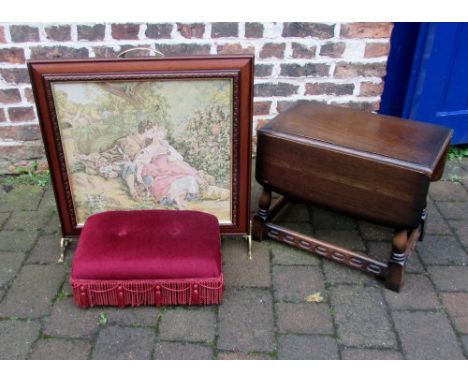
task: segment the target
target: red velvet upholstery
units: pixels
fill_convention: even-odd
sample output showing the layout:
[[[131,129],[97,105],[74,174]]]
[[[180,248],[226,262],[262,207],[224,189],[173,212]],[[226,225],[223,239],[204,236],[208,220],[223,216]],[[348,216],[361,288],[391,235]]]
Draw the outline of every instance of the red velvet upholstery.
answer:
[[[104,280],[198,278],[205,277],[218,277],[221,272],[221,261],[219,223],[213,215],[195,211],[113,211],[96,214],[88,218],[83,228],[75,254],[71,274],[71,278]]]
[[[82,307],[101,305],[123,306],[130,305],[134,306],[143,305],[208,304],[219,303],[223,295],[224,285],[221,263],[220,236],[218,220],[213,216],[205,213],[193,211],[114,211],[101,213],[91,216],[84,225],[73,261],[70,280],[74,293],[75,302]]]

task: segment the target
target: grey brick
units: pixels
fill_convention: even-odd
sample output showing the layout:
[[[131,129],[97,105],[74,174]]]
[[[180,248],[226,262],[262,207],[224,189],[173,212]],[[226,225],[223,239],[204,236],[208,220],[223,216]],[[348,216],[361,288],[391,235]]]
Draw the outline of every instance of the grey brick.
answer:
[[[49,220],[45,226],[43,226],[43,232],[47,234],[54,233],[60,233],[61,231],[61,226],[59,218],[57,213],[53,213]]]
[[[365,252],[366,250],[364,243],[357,230],[322,230],[320,229],[315,232],[315,237],[320,240],[339,246],[343,247],[350,250],[356,251]]]
[[[34,349],[28,359],[39,360],[84,360],[88,359],[91,349],[91,343],[87,341],[48,338],[50,339],[40,339],[35,345]]]
[[[0,212],[0,227],[1,229],[5,222],[7,222],[11,214],[10,212]]]
[[[330,314],[328,310],[328,305],[324,303],[277,303],[276,307],[277,323],[279,331],[283,333],[312,334],[328,334],[332,335],[334,333],[332,321]]]
[[[159,360],[209,360],[213,359],[213,351],[211,348],[197,344],[166,342],[162,341],[157,343],[155,348],[154,355],[154,359]]]
[[[459,220],[467,219],[468,215],[468,202],[437,202],[437,205],[442,214],[446,219],[450,219]]]
[[[24,253],[16,253],[0,252],[0,287],[3,287],[15,277],[25,257]]]
[[[365,240],[392,240],[393,234],[393,230],[390,228],[370,223],[363,221],[358,221],[359,228],[362,235]]]
[[[357,346],[387,348],[397,346],[396,338],[393,332],[382,295],[378,289],[369,287],[349,286],[339,286],[331,288],[331,302],[335,312],[335,320],[337,324],[337,329],[339,337],[344,345],[353,347]]]
[[[352,268],[343,264],[338,263],[330,260],[324,259],[323,263],[323,267],[326,281],[330,284],[348,284],[371,285],[378,285],[378,281],[376,280],[375,276],[365,273],[357,269]]]
[[[45,191],[41,200],[39,204],[38,210],[45,215],[49,216],[53,213],[57,213],[57,207],[54,195],[53,189],[52,187],[48,187]]]
[[[64,267],[60,265],[51,265],[47,266],[35,265],[25,265],[21,270],[3,301],[0,305],[0,316],[7,317],[15,317],[33,318],[45,315],[50,312],[52,301],[56,294],[64,277],[65,271]]]
[[[394,292],[384,288],[384,295],[391,309],[401,310],[402,309],[418,309],[422,310],[429,309],[438,309],[440,306],[437,295],[428,277],[424,275],[412,274],[406,274],[404,280],[404,285],[399,293]]]
[[[320,269],[317,267],[295,266],[275,266],[273,269],[273,281],[275,293],[275,299],[278,300],[294,302],[303,302],[307,296],[313,293],[324,291],[324,281]]]
[[[303,204],[295,203],[290,203],[275,217],[275,221],[280,222],[308,222],[309,224],[310,219],[309,212],[307,206]]]
[[[14,211],[11,216],[4,229],[9,230],[22,230],[26,231],[31,230],[36,230],[40,229],[45,226],[50,219],[51,213],[46,213],[42,211]]]
[[[219,352],[218,355],[217,359],[220,360],[272,360],[271,356],[267,354],[263,354],[259,353],[249,354],[237,352]]]
[[[0,200],[0,212],[4,212],[24,210],[36,210],[43,195],[43,189],[38,186],[20,185],[15,187]]]
[[[356,221],[353,219],[342,214],[340,214],[327,210],[315,207],[312,212],[314,229],[328,230],[352,229],[356,228]]]
[[[449,227],[442,216],[437,209],[433,201],[428,200],[428,205],[427,207],[428,211],[426,224],[425,229],[426,234],[447,235],[451,234],[451,231]]]
[[[100,330],[93,353],[93,359],[126,360],[144,360],[149,359],[152,351],[155,338],[155,334],[154,330],[146,328],[133,328],[113,326],[108,326]]]
[[[468,354],[468,335],[464,335],[462,336],[461,337],[461,341],[464,348],[465,354]]]
[[[339,359],[337,346],[335,341],[333,338],[326,336],[298,335],[282,335],[279,339],[279,348],[278,359],[298,360],[326,360]]]
[[[270,262],[267,242],[260,243],[256,242],[252,242],[252,260],[249,260],[247,250],[247,240],[230,238],[231,239],[224,239],[222,248],[223,254],[223,269],[226,286],[268,287],[271,285]]]
[[[139,307],[135,307],[122,309],[113,307],[103,308],[100,309],[100,311],[107,315],[109,325],[115,324],[124,326],[128,326],[139,327],[137,326],[155,327],[157,323],[160,316],[160,310],[152,306],[148,307],[143,306]]]
[[[454,333],[445,315],[439,312],[408,312],[402,311],[393,313],[394,322],[400,338],[404,352],[408,359],[463,359],[462,353],[459,347]]]
[[[79,338],[90,337],[96,332],[99,326],[99,314],[104,311],[97,309],[84,309],[77,307],[74,303],[72,298],[66,298],[68,299],[57,301],[54,305],[51,314],[45,321],[44,327],[43,331],[45,335],[51,336]]]
[[[319,265],[319,257],[303,250],[298,249],[283,243],[279,243],[271,240],[267,242],[269,247],[273,255],[273,264],[284,265]]]
[[[443,293],[441,295],[443,303],[451,319],[454,324],[456,330],[461,333],[468,334],[468,293]]]
[[[403,359],[402,354],[396,351],[392,350],[370,349],[342,349],[342,356],[344,360],[399,360]]]
[[[432,266],[427,268],[431,278],[439,291],[446,291],[457,292],[461,291],[468,292],[468,267],[458,266]]]
[[[283,222],[282,221],[281,226],[290,230],[306,235],[313,236],[313,228],[311,224],[307,222],[291,222],[287,221],[289,222]]]
[[[468,220],[463,220],[459,221],[455,220],[449,220],[448,222],[451,227],[455,230],[456,235],[461,243],[465,248],[466,249],[468,249]]]
[[[57,263],[57,261],[60,256],[60,241],[61,237],[57,234],[52,234],[50,235],[44,235],[39,238],[31,252],[31,253],[27,260],[27,263],[33,263],[46,264]]]
[[[38,234],[36,231],[10,231],[4,230],[0,232],[0,251],[11,252],[26,252],[30,250],[34,244],[37,238]]]
[[[464,201],[468,200],[467,194],[462,185],[458,183],[454,182],[447,182],[442,181],[438,182],[431,183],[429,191],[431,198],[437,201]]]
[[[453,236],[441,236],[427,235],[422,242],[418,243],[417,249],[421,259],[425,265],[468,265],[468,258],[464,250]]]
[[[25,359],[31,347],[32,343],[36,340],[39,335],[40,325],[36,322],[29,322],[6,320],[2,320],[0,323],[0,359],[4,360],[11,359]]]
[[[159,327],[159,335],[162,340],[201,342],[209,342],[215,339],[216,321],[215,312],[210,308],[203,308],[195,310],[191,308],[182,307],[175,309],[166,311],[163,315]]]
[[[223,303],[219,308],[219,325],[218,348],[221,350],[226,350],[246,352],[257,351],[270,352],[274,350],[275,346],[272,299],[268,291],[250,288],[236,290],[234,289],[226,290],[225,298]]]

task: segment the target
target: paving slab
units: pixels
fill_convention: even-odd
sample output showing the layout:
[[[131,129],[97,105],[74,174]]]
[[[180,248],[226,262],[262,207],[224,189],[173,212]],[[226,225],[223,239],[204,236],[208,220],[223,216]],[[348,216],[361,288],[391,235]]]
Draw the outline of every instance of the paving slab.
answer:
[[[440,304],[436,292],[430,280],[426,275],[416,274],[405,274],[404,283],[399,293],[387,289],[383,289],[385,298],[391,309],[396,310],[412,310],[419,309],[419,310],[440,309]]]
[[[40,325],[38,322],[29,321],[29,322],[17,320],[0,320],[0,359],[5,360],[21,360],[26,358],[34,341],[39,337]]]
[[[47,234],[54,233],[61,233],[61,224],[57,212],[56,212],[51,215],[51,216],[47,223],[42,227],[42,231]]]
[[[449,316],[454,324],[455,328],[459,333],[468,334],[468,293],[442,293],[441,298]]]
[[[99,311],[107,315],[108,322],[110,325],[114,324],[124,326],[141,327],[156,327],[160,314],[160,309],[153,306],[142,306],[138,307],[125,307],[127,308],[105,307],[99,308]]]
[[[21,266],[23,262],[25,257],[25,253],[20,253],[0,252],[0,287],[4,287],[15,277]]]
[[[48,338],[46,339],[41,339],[36,343],[32,352],[29,357],[29,359],[36,360],[84,360],[88,359],[91,351],[91,345],[90,341]]]
[[[364,252],[366,251],[366,247],[358,231],[356,230],[325,230],[319,229],[315,231],[315,237],[320,240],[342,247],[346,249],[355,251]]]
[[[326,230],[337,230],[356,229],[356,220],[341,214],[336,213],[331,211],[316,207],[313,207],[312,217],[313,225],[315,229]]]
[[[0,305],[0,317],[7,317],[37,318],[47,314],[51,311],[52,302],[55,297],[64,278],[65,272],[65,268],[61,265],[53,264],[55,265],[24,265],[14,281],[7,294]]]
[[[280,222],[309,222],[310,220],[309,211],[307,205],[299,203],[289,203],[286,207],[282,209],[280,213],[275,217],[275,221]]]
[[[449,220],[449,225],[452,226],[458,239],[462,245],[467,251],[468,247],[468,220],[457,221],[453,220]]]
[[[278,301],[293,302],[304,302],[304,300],[309,294],[320,292],[324,295],[324,280],[320,268],[313,266],[283,266],[278,265],[273,267],[273,283],[275,299]]]
[[[6,212],[24,210],[36,210],[43,195],[44,191],[43,187],[28,185],[17,185],[9,192],[3,195],[0,200],[0,212]]]
[[[428,272],[437,289],[440,291],[459,292],[468,292],[468,267],[464,266],[428,266]]]
[[[338,348],[335,339],[328,336],[306,335],[300,335],[289,334],[279,336],[279,345],[278,358],[285,360],[334,360],[339,359]]]
[[[74,303],[72,298],[65,298],[67,299],[57,301],[54,305],[50,316],[45,319],[43,331],[45,335],[50,336],[77,338],[88,338],[93,336],[97,331],[99,327],[99,315],[105,311],[98,309],[84,309],[77,307]]]
[[[0,228],[4,228],[5,222],[7,222],[12,213],[9,212],[0,212]]]
[[[225,295],[223,303],[219,308],[219,329],[217,347],[221,350],[248,352],[256,351],[269,353],[275,350],[275,343],[273,314],[272,297],[270,291],[253,288],[245,288],[243,289],[227,289]]]
[[[111,360],[146,360],[151,358],[151,353],[154,347],[155,335],[155,331],[148,328],[134,328],[114,326],[107,326],[102,328],[99,332],[94,349],[92,359]]]
[[[52,234],[44,235],[40,236],[34,247],[33,247],[27,260],[27,263],[44,264],[56,264],[60,256],[61,249],[60,246],[60,242],[61,236],[57,234]]]
[[[222,249],[223,255],[223,270],[226,286],[267,287],[271,285],[270,262],[270,258],[267,241],[259,243],[255,242],[252,243],[252,260],[248,259],[247,241],[243,239],[228,238],[223,240],[223,245]]]
[[[417,244],[416,249],[422,261],[426,266],[431,265],[468,265],[468,257],[456,238],[452,236],[446,236],[426,235],[423,241]]]
[[[44,211],[13,211],[10,218],[6,224],[5,223],[4,229],[9,230],[21,230],[25,231],[32,230],[38,230],[45,226],[50,219],[51,213]]]
[[[462,336],[461,337],[461,341],[464,349],[465,355],[468,359],[467,355],[468,357],[468,335],[464,335]]]
[[[202,342],[209,343],[215,339],[216,323],[216,316],[215,312],[211,307],[194,309],[191,307],[179,307],[181,308],[172,309],[165,311],[162,315],[161,321],[159,325],[159,336],[162,340],[179,341]]]
[[[358,221],[359,230],[365,240],[382,240],[386,241],[390,240],[391,242],[393,235],[393,229],[363,221]]]
[[[402,345],[405,354],[407,359],[432,359],[436,360],[445,359],[464,359],[461,349],[460,349],[454,332],[445,314],[438,312],[417,311],[413,312],[405,311],[397,311],[393,313],[393,317]]]
[[[209,360],[213,359],[213,349],[209,347],[200,345],[201,344],[183,343],[161,341],[156,344],[154,352],[154,359],[159,360]]]
[[[450,227],[448,225],[441,214],[440,214],[435,205],[430,199],[427,206],[427,218],[425,228],[425,233],[429,234],[444,235],[450,235],[451,233]]]
[[[343,349],[341,353],[344,360],[401,360],[404,358],[400,352],[392,350],[372,349]]]
[[[357,286],[347,286],[341,285],[330,288],[331,300],[332,307],[335,312],[335,321],[337,325],[338,335],[344,346],[355,347],[367,347],[394,348],[398,345],[396,339],[380,288]]]
[[[432,199],[438,201],[467,201],[468,199],[467,192],[460,183],[454,182],[440,181],[431,183],[429,190],[429,194]]]
[[[274,359],[268,354],[262,353],[247,354],[245,353],[235,352],[219,352],[217,358],[219,360],[270,360]]]
[[[38,231],[20,231],[2,230],[0,233],[0,251],[9,252],[26,252],[30,250],[33,246],[37,239],[38,235]]]
[[[319,303],[277,303],[275,307],[277,319],[277,323],[279,332],[284,333],[311,334],[326,334],[333,335],[334,333],[332,318],[329,312],[329,308],[327,304],[323,302]]]
[[[446,219],[461,220],[467,219],[468,215],[468,202],[437,202],[437,206],[442,214]]]
[[[324,259],[323,262],[323,268],[326,282],[330,285],[341,284],[348,284],[371,285],[380,285],[381,283],[372,275],[336,262],[330,260]]]
[[[288,245],[271,240],[269,240],[268,243],[269,248],[273,256],[272,260],[273,264],[282,265],[319,265],[320,261],[319,257],[315,255],[309,253],[303,250],[300,250]]]

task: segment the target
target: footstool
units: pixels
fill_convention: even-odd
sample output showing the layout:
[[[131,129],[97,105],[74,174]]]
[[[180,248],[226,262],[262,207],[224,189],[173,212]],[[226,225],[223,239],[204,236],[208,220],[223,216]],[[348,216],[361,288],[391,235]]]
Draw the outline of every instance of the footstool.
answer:
[[[83,308],[97,306],[179,305],[218,304],[222,300],[224,285],[221,264],[220,234],[218,220],[210,214],[193,211],[146,211],[114,211],[99,213],[88,218],[84,225],[73,260],[70,281],[73,291],[75,303]]]
[[[404,266],[418,238],[422,239],[424,222],[426,218],[426,198],[430,182],[441,179],[452,130],[438,126],[300,100],[258,131],[257,143],[256,180],[264,187],[259,202],[259,208],[253,220],[252,239],[260,241],[265,238],[276,240],[384,278],[387,288],[398,291],[401,286]],[[327,208],[356,218],[394,228],[393,248],[388,262],[383,262],[291,230],[273,223],[274,216],[290,201],[302,202]],[[270,209],[272,191],[284,196]]]

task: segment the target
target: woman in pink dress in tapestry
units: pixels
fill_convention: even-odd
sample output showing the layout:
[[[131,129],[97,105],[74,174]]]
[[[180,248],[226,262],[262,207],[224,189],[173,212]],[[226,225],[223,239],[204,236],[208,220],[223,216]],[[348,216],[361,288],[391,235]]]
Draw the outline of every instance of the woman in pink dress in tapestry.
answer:
[[[146,189],[155,199],[158,203],[169,205],[175,203],[178,209],[186,209],[185,200],[198,198],[201,180],[197,170],[184,161],[182,156],[166,141],[164,131],[160,126],[155,126],[147,131],[147,138],[153,141],[141,151],[136,157],[134,162],[137,168],[136,173],[136,177],[139,182],[144,184]]]

